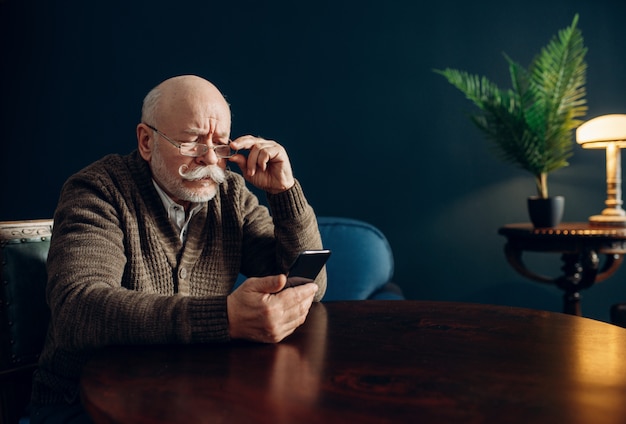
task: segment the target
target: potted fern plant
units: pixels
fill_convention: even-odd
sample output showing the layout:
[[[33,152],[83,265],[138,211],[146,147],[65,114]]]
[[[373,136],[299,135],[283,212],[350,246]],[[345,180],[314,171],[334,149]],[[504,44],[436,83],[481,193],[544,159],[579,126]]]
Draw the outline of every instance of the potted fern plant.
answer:
[[[577,27],[579,15],[575,15],[571,25],[559,31],[532,61],[527,69],[521,66],[505,54],[505,58],[508,63],[512,87],[505,90],[499,88],[487,78],[454,69],[436,70],[478,107],[478,112],[470,115],[470,119],[484,134],[499,158],[531,173],[534,177],[537,195],[529,198],[529,210],[533,224],[537,227],[557,226],[562,217],[564,201],[563,196],[549,197],[547,174],[569,165],[568,161],[573,151],[573,131],[584,121],[580,120],[586,113],[586,52],[581,31]],[[557,210],[551,218],[534,218],[535,202],[557,204]]]

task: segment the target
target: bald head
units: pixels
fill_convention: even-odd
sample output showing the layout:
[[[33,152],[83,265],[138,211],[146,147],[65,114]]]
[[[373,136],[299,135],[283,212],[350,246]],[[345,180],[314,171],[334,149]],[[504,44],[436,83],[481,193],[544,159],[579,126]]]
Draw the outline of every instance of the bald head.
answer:
[[[200,77],[192,75],[183,75],[166,80],[150,91],[144,100],[142,111],[142,122],[148,123],[152,125],[161,126],[168,122],[178,122],[182,119],[194,116],[198,119],[227,119],[230,125],[230,110],[228,104],[219,90],[210,82]]]

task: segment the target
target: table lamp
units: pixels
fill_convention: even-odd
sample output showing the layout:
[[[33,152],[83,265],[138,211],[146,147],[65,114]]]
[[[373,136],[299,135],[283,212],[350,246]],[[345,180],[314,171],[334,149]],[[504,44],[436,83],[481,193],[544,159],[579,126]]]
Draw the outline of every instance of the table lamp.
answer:
[[[577,142],[584,148],[593,149],[606,149],[607,200],[605,201],[606,207],[600,215],[594,215],[589,218],[589,223],[593,225],[618,226],[626,226],[626,213],[622,207],[621,178],[621,148],[626,146],[626,114],[611,114],[597,117],[585,122],[577,128],[576,135]]]

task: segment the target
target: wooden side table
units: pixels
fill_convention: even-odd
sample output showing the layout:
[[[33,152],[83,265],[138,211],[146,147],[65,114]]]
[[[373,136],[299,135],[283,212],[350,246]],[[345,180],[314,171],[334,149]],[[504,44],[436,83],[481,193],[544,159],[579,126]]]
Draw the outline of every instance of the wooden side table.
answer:
[[[597,226],[586,223],[563,223],[553,228],[535,228],[529,222],[504,225],[497,232],[507,238],[504,250],[509,264],[520,274],[535,281],[556,285],[564,291],[563,312],[575,315],[581,315],[581,296],[580,291],[606,279],[616,272],[623,260],[626,253],[626,228]],[[561,253],[563,275],[556,277],[549,277],[538,274],[528,269],[522,258],[524,251],[533,252]],[[601,260],[601,255],[605,257],[604,261]]]

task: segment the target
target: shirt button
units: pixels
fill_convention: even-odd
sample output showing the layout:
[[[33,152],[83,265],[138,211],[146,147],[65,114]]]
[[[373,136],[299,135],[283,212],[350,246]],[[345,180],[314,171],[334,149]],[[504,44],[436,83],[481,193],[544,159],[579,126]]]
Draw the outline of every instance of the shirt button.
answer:
[[[186,279],[188,273],[186,268],[185,267],[181,267],[179,270],[179,279]]]

